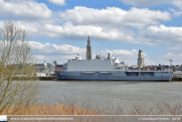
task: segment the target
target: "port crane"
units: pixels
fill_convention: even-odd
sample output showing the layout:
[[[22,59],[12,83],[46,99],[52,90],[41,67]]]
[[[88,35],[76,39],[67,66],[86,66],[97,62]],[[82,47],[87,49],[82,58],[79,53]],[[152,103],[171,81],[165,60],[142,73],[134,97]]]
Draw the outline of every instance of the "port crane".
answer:
[[[172,61],[174,60],[170,59],[166,59],[170,61],[170,65],[172,66]]]

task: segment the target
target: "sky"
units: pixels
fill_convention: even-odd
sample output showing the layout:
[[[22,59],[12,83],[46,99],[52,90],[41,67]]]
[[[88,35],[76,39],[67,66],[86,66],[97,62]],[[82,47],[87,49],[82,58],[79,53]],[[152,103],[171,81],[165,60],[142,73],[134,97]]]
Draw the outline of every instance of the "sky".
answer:
[[[29,41],[33,54],[36,58],[38,63],[42,63],[45,61],[51,64],[55,59],[58,64],[63,64],[69,59],[74,59],[79,52],[84,60],[86,57],[86,48],[88,36],[90,36],[92,49],[92,58],[95,58],[96,54],[107,57],[107,53],[110,52],[121,61],[128,65],[137,65],[138,50],[143,50],[145,59],[145,65],[157,65],[161,64],[166,65],[170,65],[170,63],[167,59],[173,59],[173,65],[181,65],[182,63],[182,0],[0,0],[0,28],[3,28],[3,22],[9,18],[13,18],[20,27],[28,31],[27,41]]]

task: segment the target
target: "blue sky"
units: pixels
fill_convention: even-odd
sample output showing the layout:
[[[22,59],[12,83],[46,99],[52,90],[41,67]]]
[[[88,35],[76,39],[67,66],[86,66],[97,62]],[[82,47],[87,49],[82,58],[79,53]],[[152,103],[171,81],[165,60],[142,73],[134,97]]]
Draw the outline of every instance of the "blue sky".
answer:
[[[33,53],[39,63],[44,61],[51,62],[55,60],[60,64],[64,63],[69,59],[75,58],[76,53],[81,53],[83,58],[85,60],[87,39],[90,35],[93,55],[93,59],[97,53],[105,57],[109,51],[120,60],[125,62],[125,64],[132,65],[136,65],[138,50],[143,50],[145,54],[145,65],[171,64],[165,59],[173,59],[173,64],[178,65],[182,65],[182,50],[181,52],[182,44],[182,0],[107,0],[0,0],[0,27],[3,28],[3,21],[9,18],[13,18],[17,24],[28,31],[28,40],[32,48]]]

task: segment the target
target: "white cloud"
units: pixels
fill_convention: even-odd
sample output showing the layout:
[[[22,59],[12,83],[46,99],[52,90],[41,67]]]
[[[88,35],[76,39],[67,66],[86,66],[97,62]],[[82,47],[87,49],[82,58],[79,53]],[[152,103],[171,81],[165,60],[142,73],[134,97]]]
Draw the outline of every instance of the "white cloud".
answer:
[[[182,50],[182,45],[181,45],[177,44],[179,45],[173,46],[168,47],[169,50],[173,51],[182,52],[181,48]]]
[[[123,10],[119,8],[113,7],[108,7],[105,9],[96,9],[78,6],[73,9],[66,10],[66,12],[61,12],[60,15],[63,20],[71,22],[75,25],[79,24],[86,25],[96,25],[110,27],[116,27],[118,28],[127,27],[142,28],[152,24],[159,24],[161,20],[162,21],[166,21],[170,20],[170,16],[169,12],[165,12],[150,10],[146,8],[140,9],[134,7],[129,10],[130,11]]]
[[[172,3],[174,5],[177,7],[179,7],[182,11],[182,0],[173,0]]]
[[[90,36],[94,39],[101,40],[114,40],[123,41],[127,40],[129,43],[134,43],[131,41],[133,41],[134,40],[132,36],[134,34],[133,31],[127,30],[120,30],[116,28],[117,29],[110,29],[98,26],[86,25],[78,25],[74,26],[71,22],[68,22],[61,26],[54,24],[49,23],[42,21],[37,22],[33,21],[34,22],[24,21],[17,21],[18,24],[23,28],[27,30],[28,30],[28,35],[32,37],[37,36],[41,36],[52,37],[67,40],[80,40],[84,39],[88,36]],[[3,23],[4,22],[0,21],[0,26],[2,22]],[[135,43],[139,43],[137,42],[133,42]]]
[[[90,37],[94,40],[105,40],[125,42],[135,44],[142,44],[153,45],[181,43],[182,41],[182,34],[181,36],[182,31],[182,27],[167,27],[163,25],[155,26],[150,26],[145,29],[140,29],[138,34],[135,34],[134,31],[129,30],[125,29],[109,28],[105,28],[101,26],[91,25],[74,25],[70,22],[68,22],[61,26],[59,25],[51,24],[47,24],[47,23],[42,21],[38,23],[39,22],[36,22],[18,21],[18,22],[21,26],[22,27],[27,29],[31,37],[35,35],[38,36],[43,36],[57,38],[67,40],[85,40],[87,36],[92,36]],[[2,25],[2,22],[0,22],[0,25]]]
[[[145,58],[145,65],[158,65],[160,63],[156,60],[155,62],[153,59],[151,60]]]
[[[23,1],[21,0],[15,1],[11,0],[3,1],[5,0],[0,0],[0,6],[1,10],[0,15],[1,17],[10,18],[10,17],[17,18],[32,20],[33,19],[47,19],[51,17],[52,15],[51,9],[50,11],[45,4],[41,3],[36,3],[35,1],[31,0],[27,0]]]
[[[138,52],[138,51],[134,49],[130,51],[131,50],[123,50],[119,49],[121,50],[106,50],[107,52],[111,52],[113,55],[118,56],[122,56],[135,57],[136,59]]]
[[[174,15],[172,16],[177,17],[182,15],[182,11],[177,11],[173,9],[170,9],[170,11],[172,11]]]
[[[106,57],[108,52],[110,52],[115,56],[126,56],[133,57],[137,57],[138,51],[134,49],[130,51],[131,50],[111,50],[105,49],[107,50],[99,50],[95,51],[95,53],[100,54]]]
[[[110,29],[98,26],[86,25],[75,25],[75,26],[68,22],[69,23],[64,23],[66,24],[62,26],[52,25],[46,25],[44,30],[46,30],[53,33],[49,33],[51,37],[51,35],[53,35],[57,37],[67,39],[71,38],[75,40],[85,39],[88,35],[92,37],[95,40],[116,40],[122,42],[132,43],[137,44],[144,44],[153,45],[164,44],[177,43],[181,43],[182,41],[182,34],[181,36],[182,31],[182,27],[167,27],[163,25],[155,26],[150,26],[145,29],[141,29],[139,32],[139,34],[136,34],[132,31],[131,31],[124,29],[119,29],[115,28],[115,29],[110,28]]]
[[[78,25],[74,26],[72,23],[68,22],[61,26],[55,25],[51,25],[49,24],[45,25],[45,29],[51,32],[53,32],[51,33],[56,35],[54,36],[65,38],[69,38],[71,37],[77,39],[83,39],[89,35],[90,36],[96,39],[116,40],[125,40],[123,39],[131,40],[129,39],[133,37],[129,36],[132,35],[133,32],[131,31],[122,30],[114,29],[109,29],[102,27],[98,26],[86,25]]]
[[[126,4],[136,6],[142,7],[147,6],[149,6],[161,4],[172,4],[182,10],[182,0],[118,0],[121,1]]]
[[[85,55],[86,49],[77,47],[75,46],[65,44],[61,45],[51,44],[47,43],[43,44],[35,41],[29,41],[29,43],[33,52],[33,55],[37,58],[37,62],[42,62],[42,64],[44,60],[45,60],[50,63],[55,60],[57,60],[59,64],[62,63],[62,64],[66,62],[69,59],[74,59],[76,55],[76,54],[80,53],[81,54],[85,54],[81,57],[85,58]]]
[[[169,3],[173,0],[119,0],[126,4],[137,6],[148,6],[160,4],[165,3],[163,4]]]
[[[82,7],[75,7],[74,9],[70,9],[64,12],[61,12],[60,15],[64,22],[60,24],[54,19],[42,19],[35,21],[24,20],[16,22],[22,27],[28,30],[30,36],[32,37],[37,36],[41,36],[57,38],[67,40],[84,40],[87,36],[91,36],[95,40],[110,40],[130,43],[137,44],[146,44],[151,45],[164,43],[179,42],[181,41],[181,27],[167,27],[163,25],[159,25],[161,21],[165,21],[170,20],[170,13],[166,12],[157,11],[146,9],[131,8],[131,10],[127,11],[114,7],[108,7],[105,9],[97,9]],[[36,3],[33,1],[24,1],[24,3]],[[131,29],[140,28],[137,33]],[[14,3],[6,2],[9,4],[13,4],[17,5],[20,3]],[[7,10],[3,7],[3,11]],[[39,2],[35,4],[40,5]],[[5,3],[5,2],[0,0],[1,2]],[[1,20],[0,26],[2,22]]]
[[[168,52],[168,53],[160,55],[160,54],[159,52],[158,56],[154,57],[155,58],[145,59],[147,65],[160,65],[158,64],[165,65],[170,65],[170,61],[166,59],[172,59],[173,60],[172,65],[181,65],[182,63],[182,59],[181,61],[182,57],[182,53],[178,53]]]
[[[66,23],[62,26],[52,24],[32,22],[33,23],[25,22],[19,22],[24,29],[25,27],[28,31],[29,29],[29,34],[32,36],[36,35],[37,36],[45,36],[57,38],[67,40],[84,40],[88,35],[92,37],[92,39],[97,40],[116,40],[122,42],[132,43],[137,44],[146,44],[151,45],[162,44],[167,43],[165,44],[173,43],[177,43],[182,42],[182,34],[181,36],[182,31],[182,27],[167,27],[163,25],[155,26],[150,26],[146,29],[140,29],[139,34],[135,34],[133,31],[124,29],[121,30],[116,28],[117,29],[110,29],[98,26],[86,25],[75,25],[75,27],[72,23],[68,22]]]
[[[14,21],[18,28],[19,27],[20,27],[26,30],[27,32],[28,30],[28,35],[26,36],[32,37],[36,36],[40,36],[44,31],[42,27],[42,26],[44,22],[42,21],[37,21],[39,22],[33,21]],[[2,21],[0,21],[0,28],[3,29],[4,27],[4,22]]]
[[[148,42],[151,42],[155,44],[170,44],[174,43],[177,44],[182,42],[182,27],[167,27],[163,25],[159,25],[161,26],[151,26],[147,27],[147,29],[146,30],[142,30],[139,35],[139,37],[141,37],[145,39],[145,38],[148,39]]]
[[[182,63],[182,49],[181,51],[182,45],[180,44],[173,44],[169,47],[168,48],[168,53],[164,54],[166,55],[161,55],[156,58],[157,60],[158,58],[158,62],[159,60],[161,64],[163,64],[170,65],[170,64],[169,60],[166,59],[172,59],[173,60],[172,64],[175,65],[181,65]]]
[[[47,0],[50,2],[57,5],[66,5],[65,0]]]
[[[175,65],[179,64],[177,65],[182,64],[182,53],[168,53],[165,55],[165,59],[172,59],[173,60],[173,64],[177,64]],[[168,60],[168,62],[169,62],[169,61]]]
[[[58,45],[46,43],[44,44],[37,42],[33,41],[29,41],[29,43],[31,47],[34,52],[32,53],[36,54],[38,52],[40,54],[51,55],[49,54],[53,55],[51,54],[56,55],[63,55],[61,54],[71,55],[79,53],[85,53],[85,49],[84,48],[80,48],[75,46],[69,45],[63,44],[65,45]]]
[[[166,58],[170,58],[175,56],[175,55],[171,53],[167,53],[165,56]]]
[[[166,54],[165,57],[167,59],[172,59],[173,60],[173,64],[180,65],[182,64],[182,52],[181,48],[182,50],[182,45],[180,44],[176,44],[173,46],[168,47],[169,51],[170,52]]]

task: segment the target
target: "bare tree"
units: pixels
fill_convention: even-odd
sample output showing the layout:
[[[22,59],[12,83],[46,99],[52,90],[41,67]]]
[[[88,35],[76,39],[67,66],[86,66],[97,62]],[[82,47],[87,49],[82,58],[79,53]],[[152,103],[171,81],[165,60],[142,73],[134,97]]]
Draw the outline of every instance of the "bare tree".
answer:
[[[24,105],[30,105],[34,103],[36,99],[36,95],[38,86],[37,78],[33,76],[35,71],[34,68],[35,59],[34,59],[32,54],[31,53],[31,49],[28,42],[26,41],[25,40],[28,32],[18,26],[14,20],[10,19],[5,21],[4,20],[4,25],[0,30],[0,115],[2,112],[7,115],[9,108],[10,108],[14,105],[18,107]]]

